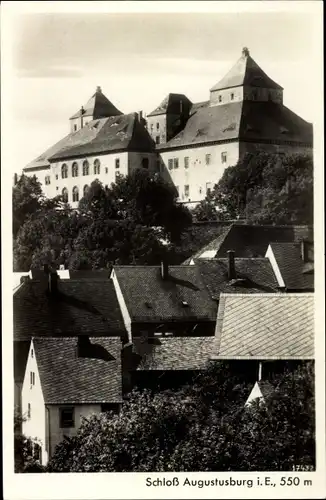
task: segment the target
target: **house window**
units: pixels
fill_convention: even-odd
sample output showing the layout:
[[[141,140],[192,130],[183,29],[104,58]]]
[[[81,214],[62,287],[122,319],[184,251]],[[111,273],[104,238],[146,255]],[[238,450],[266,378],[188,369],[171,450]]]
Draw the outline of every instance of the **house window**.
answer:
[[[72,191],[72,194],[73,202],[78,202],[79,200],[79,191],[77,186],[75,186]]]
[[[208,195],[211,191],[213,186],[212,187],[212,183],[206,183],[206,192]]]
[[[156,171],[159,173],[161,169],[161,163],[160,159],[157,159],[156,162]]]
[[[45,179],[45,185],[49,185],[50,183],[50,176],[46,176]]]
[[[100,174],[100,161],[97,159],[95,159],[94,162],[94,173],[95,175]]]
[[[31,405],[29,402],[28,404],[27,416],[30,420],[31,416]]]
[[[31,371],[30,374],[30,385],[34,386],[35,384],[35,373]]]
[[[185,185],[184,188],[184,193],[185,197],[189,197],[189,185]]]
[[[156,129],[159,130],[159,124],[157,121],[156,125]]]
[[[77,131],[77,126],[78,125],[74,124],[74,131]]]
[[[173,159],[169,159],[168,162],[168,169],[171,170],[173,169]]]
[[[142,167],[148,169],[149,167],[149,159],[147,158],[143,158],[142,161]]]
[[[83,163],[83,176],[85,176],[89,175],[89,163],[86,159]]]
[[[68,203],[68,192],[67,188],[63,188],[62,193],[62,198],[64,203]]]
[[[56,174],[56,180],[58,180],[58,174]]]
[[[177,169],[179,166],[179,162],[178,158],[174,158],[173,163],[174,169]]]
[[[185,169],[189,168],[189,157],[184,157],[184,168],[187,168]]]
[[[68,166],[65,164],[63,164],[61,168],[61,174],[62,178],[67,178],[68,176]]]
[[[34,352],[32,348],[31,350],[31,358],[35,357],[34,356]]]
[[[205,159],[206,166],[207,164],[208,166],[211,162],[211,156],[210,154],[206,154]]]
[[[118,169],[120,168],[120,159],[118,158],[116,159],[115,160],[115,168]]]
[[[232,101],[233,99],[234,101],[234,93],[231,93],[230,97]]]
[[[89,189],[89,186],[87,185],[86,184],[83,188],[83,196],[85,197]]]
[[[105,173],[108,174],[108,167],[105,167]]]
[[[222,163],[226,163],[227,161],[227,152],[222,152],[221,155],[221,161]]]
[[[160,143],[160,136],[156,136],[156,137],[155,141],[158,146]]]
[[[63,428],[70,428],[75,426],[75,422],[74,408],[62,408],[58,411],[60,411],[60,427]]]
[[[153,124],[151,124],[150,129],[153,134],[153,128],[154,128]]]
[[[222,102],[222,97],[220,94],[218,97],[218,102]]]
[[[121,172],[117,171],[115,173],[115,181],[117,181],[120,177],[120,173]]]
[[[72,177],[78,177],[78,166],[77,162],[74,162],[72,165]]]

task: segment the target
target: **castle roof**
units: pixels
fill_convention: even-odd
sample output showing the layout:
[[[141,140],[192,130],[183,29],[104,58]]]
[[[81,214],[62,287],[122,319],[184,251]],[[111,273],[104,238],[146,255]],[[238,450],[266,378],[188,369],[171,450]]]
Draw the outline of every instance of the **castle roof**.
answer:
[[[239,86],[246,86],[273,89],[281,89],[283,88],[266,75],[266,74],[251,57],[247,48],[243,48],[242,55],[240,58],[225,76],[215,85],[211,88],[211,92]]]
[[[101,88],[97,87],[96,91],[83,107],[69,119],[74,119],[83,116],[91,116],[95,119],[120,115],[123,113],[117,109],[107,98],[102,92]]]
[[[108,153],[116,151],[152,151],[155,144],[144,127],[139,121],[136,112],[131,114],[115,116],[93,120],[79,130],[68,135],[45,152],[42,155],[25,167],[24,172],[36,170],[40,164],[45,166],[50,165],[50,162],[92,154],[99,154]]]
[[[181,147],[189,147],[209,143],[223,142],[233,140],[260,142],[288,142],[312,144],[312,125],[301,118],[285,106],[273,102],[245,101],[238,101],[217,106],[207,107],[208,106],[199,107],[191,114],[183,130],[165,144],[158,145],[157,150],[177,149]]]
[[[183,94],[169,93],[166,97],[157,108],[156,108],[150,113],[146,116],[154,116],[168,113],[175,114],[180,114],[180,101],[190,109],[192,105],[191,101]]]

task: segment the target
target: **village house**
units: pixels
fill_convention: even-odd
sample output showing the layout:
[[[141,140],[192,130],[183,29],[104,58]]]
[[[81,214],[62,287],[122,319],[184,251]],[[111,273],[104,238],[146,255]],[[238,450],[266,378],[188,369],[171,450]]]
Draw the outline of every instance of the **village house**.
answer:
[[[266,257],[266,253],[271,242],[284,243],[300,243],[305,240],[311,260],[311,252],[313,252],[313,244],[314,238],[313,231],[313,227],[308,225],[257,225],[242,223],[233,223],[221,229],[217,226],[216,230],[218,235],[194,254],[185,261],[184,264],[190,264],[195,259],[226,258],[228,250],[233,250],[238,258],[257,258]]]
[[[111,410],[117,412],[122,401],[121,350],[121,342],[120,337],[100,337],[91,339],[83,335],[78,337],[55,338],[51,337],[33,337],[31,340],[22,389],[22,414],[24,418],[22,426],[22,431],[25,436],[37,441],[40,463],[44,466],[53,454],[56,447],[65,437],[71,437],[76,434],[84,418],[88,417],[95,413]]]
[[[205,198],[207,194],[221,178],[226,167],[235,165],[246,153],[260,151],[282,155],[289,153],[312,153],[313,141],[312,125],[301,118],[283,104],[283,88],[266,75],[251,56],[248,49],[244,48],[240,58],[222,80],[212,87],[208,101],[193,103],[183,94],[170,93],[144,120],[141,112],[124,114],[110,102],[99,87],[86,104],[70,117],[70,133],[22,169],[26,175],[37,175],[46,196],[62,195],[75,209],[92,182],[96,179],[108,186],[116,180],[119,175],[126,175],[138,169],[145,169],[149,172],[158,174],[175,186],[179,201],[192,207]]]
[[[286,243],[274,242],[270,243],[265,256],[270,260],[272,266],[279,285],[288,292],[314,292],[314,258],[313,245],[307,241],[303,240],[299,243]]]

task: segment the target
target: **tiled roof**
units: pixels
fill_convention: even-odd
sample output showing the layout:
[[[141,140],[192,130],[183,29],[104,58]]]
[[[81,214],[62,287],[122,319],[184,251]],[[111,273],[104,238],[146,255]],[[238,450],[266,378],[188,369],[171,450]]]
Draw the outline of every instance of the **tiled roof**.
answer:
[[[231,226],[231,224],[228,226],[226,226],[222,228],[218,227],[216,228],[216,232],[218,235],[217,237],[213,239],[207,244],[203,247],[191,257],[189,257],[185,262],[184,260],[183,264],[188,264],[193,260],[199,258],[204,258],[204,255],[207,255],[207,252],[210,252],[215,251],[214,256],[215,257],[217,247],[218,249],[221,241],[222,243]]]
[[[195,265],[198,269],[207,287],[209,292],[212,297],[218,299],[221,293],[251,293],[274,292],[278,291],[278,284],[270,262],[268,258],[235,258],[236,279],[229,281],[228,274],[228,258],[218,259],[195,259]]]
[[[114,266],[114,270],[130,315],[133,322],[179,321],[183,322],[196,321],[216,321],[216,304],[210,297],[198,270],[195,266],[169,266],[169,278],[162,280],[159,266]]]
[[[31,280],[23,285],[16,293],[13,298],[14,320],[14,340],[27,340],[34,336],[55,336],[59,337],[86,334],[94,336],[123,336],[126,332],[112,281],[59,280],[58,285],[58,295],[50,296],[47,291],[48,284],[45,276],[44,281]]]
[[[269,226],[255,225],[233,224],[228,231],[216,240],[216,257],[227,257],[227,250],[234,250],[237,257],[264,257],[270,242],[298,242],[305,239],[313,242],[313,228],[307,225],[297,226],[293,225],[285,226]]]
[[[190,116],[183,130],[165,144],[161,144],[157,149],[161,150],[215,142],[220,142],[232,140],[265,142],[272,141],[289,141],[312,144],[312,125],[304,120],[284,106],[273,102],[245,101],[239,101],[217,106],[200,108]]]
[[[314,359],[314,294],[283,294],[234,295],[221,294],[216,329],[216,341],[219,346],[213,357],[217,359]]]
[[[30,341],[14,341],[13,345],[14,355],[14,379],[15,383],[22,384],[24,379],[26,367],[27,360],[30,346]]]
[[[70,271],[70,278],[72,279],[82,281],[80,280],[85,280],[98,281],[96,280],[104,281],[108,280],[110,277],[111,271],[109,270],[79,270],[75,271],[74,270]]]
[[[180,101],[182,101],[182,105],[187,107],[190,109],[192,105],[191,101],[183,94],[170,93],[166,97],[160,104],[157,108],[146,116],[154,116],[163,114],[167,113],[176,114],[180,114]]]
[[[300,244],[292,243],[277,243],[271,242],[271,247],[279,269],[281,273],[284,283],[287,289],[300,290],[314,290],[314,272],[312,262],[308,274],[307,271],[307,263],[303,262],[301,255]]]
[[[150,344],[147,340],[139,338],[134,339],[135,352],[142,357],[137,369],[142,371],[151,370],[196,370],[206,369],[212,349],[216,337],[211,337],[184,337],[156,338],[152,339]]]
[[[83,108],[83,116],[91,116],[95,119],[109,117],[113,116],[122,115],[122,112],[117,109],[107,98],[102,92],[99,88],[97,90],[89,100]],[[70,118],[71,119],[77,118],[81,116],[81,109]]]
[[[126,115],[122,115],[98,119],[90,121],[81,129],[68,135],[46,151],[35,160],[26,166],[24,170],[32,169],[41,164],[45,166],[49,166],[51,162],[66,159],[73,157],[101,154],[124,150],[133,151],[144,151],[149,152],[154,150],[154,143],[147,131],[137,118],[136,112]]]
[[[117,403],[122,401],[121,351],[121,343],[120,338],[101,338],[91,339],[92,346],[88,348],[88,357],[79,357],[77,350],[78,338],[33,338],[36,359],[39,371],[44,399],[46,404],[78,403]]]
[[[252,58],[249,54],[247,55],[242,55],[241,57],[224,77],[215,85],[211,89],[211,91],[220,90],[233,87],[240,86],[262,87],[272,89],[282,89],[282,87],[271,79],[267,75]]]

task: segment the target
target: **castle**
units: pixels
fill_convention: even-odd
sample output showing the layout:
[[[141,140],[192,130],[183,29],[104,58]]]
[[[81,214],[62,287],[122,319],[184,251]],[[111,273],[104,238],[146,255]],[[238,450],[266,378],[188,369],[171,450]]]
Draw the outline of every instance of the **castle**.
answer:
[[[211,88],[209,100],[194,104],[183,94],[169,94],[156,109],[143,118],[142,113],[123,114],[104,95],[99,86],[89,101],[70,118],[70,133],[29,164],[23,170],[26,175],[36,175],[41,183],[45,195],[49,197],[60,195],[75,208],[95,178],[109,186],[120,175],[126,175],[138,169],[145,169],[173,183],[178,193],[179,201],[194,206],[201,201],[220,179],[226,167],[235,165],[246,152],[264,151],[281,155],[287,153],[312,153],[313,141],[312,125],[283,105],[283,88],[266,75],[250,55],[249,50],[244,48],[239,59],[222,80]]]

